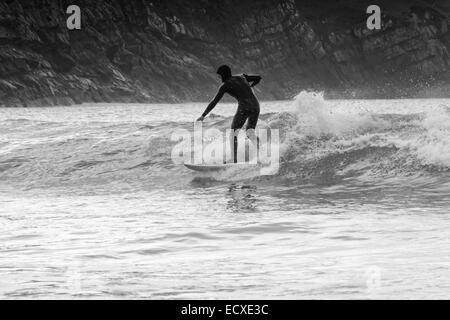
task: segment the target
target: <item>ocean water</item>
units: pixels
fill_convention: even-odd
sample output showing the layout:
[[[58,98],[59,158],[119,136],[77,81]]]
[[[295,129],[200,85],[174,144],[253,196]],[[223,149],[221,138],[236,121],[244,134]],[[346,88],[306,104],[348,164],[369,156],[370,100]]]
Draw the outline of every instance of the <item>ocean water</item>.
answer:
[[[205,108],[205,104],[161,105],[86,104],[81,106],[0,110],[0,298],[41,298],[255,299],[380,299],[411,298],[426,299],[449,298],[450,291],[450,99],[392,100],[343,100],[325,101],[320,95],[303,92],[292,101],[262,103],[261,126],[280,129],[280,168],[278,174],[267,176],[245,173],[213,175],[195,173],[172,161],[171,152],[176,143],[170,137],[176,129],[192,130],[193,122]],[[204,127],[225,130],[230,124],[236,105],[221,103],[205,121]]]

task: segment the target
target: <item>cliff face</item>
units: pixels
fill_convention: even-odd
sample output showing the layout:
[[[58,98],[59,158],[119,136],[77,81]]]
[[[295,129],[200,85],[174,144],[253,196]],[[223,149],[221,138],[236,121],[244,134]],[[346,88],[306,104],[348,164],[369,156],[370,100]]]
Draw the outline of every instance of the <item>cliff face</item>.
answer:
[[[235,72],[260,73],[264,79],[257,92],[261,99],[277,99],[288,98],[303,89],[325,90],[329,96],[348,97],[395,97],[433,94],[450,96],[450,34],[449,5],[446,0],[436,1],[432,6],[423,1],[377,1],[383,12],[382,31],[369,31],[366,27],[368,1],[243,0],[202,1],[170,0],[153,1],[139,0],[56,1],[52,0],[0,0],[0,106],[38,106],[61,105],[92,101],[99,102],[163,102],[204,101],[211,98],[219,83],[215,73],[217,66],[227,62]],[[82,13],[82,30],[69,31],[66,26],[66,8],[73,3],[81,7]]]

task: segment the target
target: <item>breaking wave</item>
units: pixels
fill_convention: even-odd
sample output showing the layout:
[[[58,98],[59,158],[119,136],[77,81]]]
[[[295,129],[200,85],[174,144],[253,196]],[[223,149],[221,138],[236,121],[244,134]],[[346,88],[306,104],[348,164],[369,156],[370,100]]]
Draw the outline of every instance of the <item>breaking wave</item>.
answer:
[[[281,126],[286,126],[287,135],[284,141],[283,164],[283,174],[315,175],[331,174],[345,176],[356,175],[388,177],[393,176],[449,173],[450,163],[450,109],[443,105],[415,114],[375,114],[364,110],[350,114],[342,110],[332,110],[320,94],[301,92],[294,101],[295,110],[289,116],[294,118],[290,122],[282,121]]]
[[[364,106],[348,108],[348,101],[341,101],[338,107],[327,102],[320,93],[301,92],[289,105],[288,111],[261,114],[260,126],[280,130],[280,169],[277,175],[263,178],[253,174],[247,175],[237,174],[234,179],[260,179],[275,183],[281,178],[298,183],[318,183],[337,184],[353,179],[361,181],[376,181],[401,178],[438,179],[445,185],[449,185],[450,159],[450,108],[441,104],[424,107],[411,106],[411,112],[405,109],[397,110],[392,105],[376,112],[367,110]],[[171,135],[174,130],[182,128],[192,130],[192,122],[175,121],[171,122],[143,122],[135,121],[103,122],[99,120],[87,122],[46,121],[20,118],[10,119],[1,120],[0,159],[0,174],[1,184],[23,188],[68,187],[77,188],[81,185],[91,185],[107,191],[110,186],[119,184],[121,189],[133,189],[137,184],[141,186],[164,185],[178,186],[181,181],[192,181],[194,174],[171,160],[171,152],[176,142],[171,140]],[[230,125],[231,117],[212,115],[205,123],[205,128],[216,128],[224,130]],[[385,104],[390,102],[374,101],[370,104]]]

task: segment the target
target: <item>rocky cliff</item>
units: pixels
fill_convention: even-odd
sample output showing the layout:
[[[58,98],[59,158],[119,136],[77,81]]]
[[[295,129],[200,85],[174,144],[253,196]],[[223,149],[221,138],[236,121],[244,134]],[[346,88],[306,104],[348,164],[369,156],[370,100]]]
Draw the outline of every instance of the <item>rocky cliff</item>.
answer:
[[[0,106],[35,106],[64,105],[85,102],[162,102],[205,101],[211,98],[219,83],[214,71],[218,65],[225,63],[232,65],[235,72],[260,73],[264,80],[257,90],[261,99],[287,99],[304,89],[323,90],[331,97],[383,97],[450,96],[450,19],[450,4],[446,1],[376,0],[382,11],[382,29],[370,31],[366,26],[366,8],[373,2],[357,0],[329,0],[317,1],[295,0],[200,0],[196,1],[180,0],[92,0],[0,0]],[[66,8],[73,3],[81,8],[82,30],[68,30]]]

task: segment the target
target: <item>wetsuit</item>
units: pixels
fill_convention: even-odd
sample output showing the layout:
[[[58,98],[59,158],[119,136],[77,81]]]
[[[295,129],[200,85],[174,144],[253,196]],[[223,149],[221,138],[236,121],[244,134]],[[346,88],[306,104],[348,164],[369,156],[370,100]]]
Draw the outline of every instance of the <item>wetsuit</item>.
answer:
[[[253,92],[252,87],[259,83],[262,78],[259,76],[242,74],[244,75],[235,75],[224,81],[215,97],[208,106],[202,116],[204,117],[213,109],[223,96],[226,92],[227,93],[234,97],[238,102],[238,109],[233,119],[231,128],[234,130],[241,129],[248,118],[248,121],[246,129],[255,129],[257,124],[260,111],[260,106],[258,101]]]

